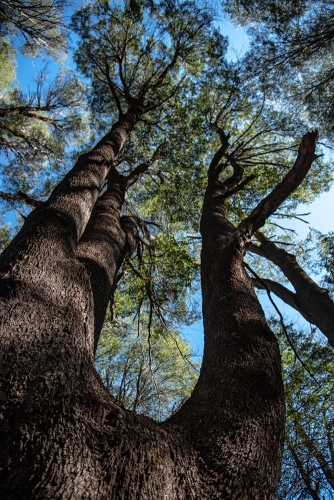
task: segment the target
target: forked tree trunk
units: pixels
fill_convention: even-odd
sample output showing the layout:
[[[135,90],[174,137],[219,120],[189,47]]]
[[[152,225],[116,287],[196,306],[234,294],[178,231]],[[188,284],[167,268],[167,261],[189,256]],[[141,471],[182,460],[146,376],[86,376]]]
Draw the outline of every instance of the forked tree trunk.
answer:
[[[2,423],[2,458],[8,461],[1,479],[4,498],[77,498],[152,499],[271,498],[277,483],[282,432],[282,398],[279,357],[275,340],[267,327],[248,278],[242,270],[242,254],[232,245],[203,250],[203,274],[206,347],[201,379],[189,403],[166,424],[159,424],[117,407],[95,373],[93,365],[94,335],[94,303],[101,297],[91,291],[93,287],[85,268],[71,253],[61,255],[57,248],[61,239],[62,223],[59,228],[56,221],[49,221],[49,238],[29,247],[29,262],[35,259],[36,273],[11,287],[12,292],[4,304],[8,312],[7,326],[11,342],[7,344],[3,390],[6,400]],[[101,294],[108,280],[107,272],[91,259],[79,257],[102,281]],[[114,228],[113,238],[119,242],[118,253],[124,252],[125,234]],[[101,245],[93,239],[98,250],[109,244],[102,232],[99,236]],[[80,256],[89,244],[79,244]],[[227,288],[221,285],[234,274],[237,281],[227,280]],[[52,234],[57,237],[53,249],[50,240]],[[212,256],[218,249],[221,257],[216,254],[214,263]],[[38,272],[41,282],[36,286]]]
[[[124,177],[112,175],[107,192],[95,203],[100,188],[110,166],[111,151],[107,148],[105,153],[89,155],[57,188],[47,203],[28,218],[23,229],[4,253],[1,260],[1,412],[0,429],[1,499],[62,499],[173,500],[226,498],[233,499],[272,499],[277,486],[282,448],[284,408],[279,356],[275,338],[268,328],[249,279],[243,269],[242,260],[246,245],[268,209],[261,209],[260,218],[251,214],[237,230],[232,230],[224,214],[224,199],[233,192],[234,177],[222,184],[209,170],[209,182],[204,204],[201,228],[203,237],[202,274],[205,351],[201,374],[192,396],[177,413],[164,423],[160,424],[119,407],[105,389],[94,369],[94,349],[103,313],[115,274],[125,256],[133,250],[137,232],[131,220],[121,221],[120,208],[124,194]]]

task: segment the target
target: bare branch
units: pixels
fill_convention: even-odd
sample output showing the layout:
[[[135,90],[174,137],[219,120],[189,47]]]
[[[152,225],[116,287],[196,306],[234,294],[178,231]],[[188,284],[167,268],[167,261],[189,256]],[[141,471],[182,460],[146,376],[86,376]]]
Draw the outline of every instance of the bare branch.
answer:
[[[42,202],[34,199],[25,193],[21,191],[19,191],[15,194],[6,193],[1,191],[0,192],[0,197],[5,200],[11,202],[24,202],[25,204],[33,207],[36,208],[44,204]]]
[[[144,174],[147,174],[150,167],[151,166],[147,163],[143,163],[139,165],[132,171],[130,173],[126,178],[127,185],[127,189],[131,186],[135,184]]]
[[[218,131],[222,145],[218,150],[213,157],[208,170],[208,178],[211,183],[217,180],[219,175],[223,169],[227,165],[220,163],[226,152],[229,146],[229,141],[230,135],[225,133],[220,128],[216,131]]]
[[[253,285],[257,288],[263,290],[268,290],[272,292],[279,298],[291,307],[298,311],[308,322],[312,323],[311,319],[307,315],[307,314],[300,305],[299,303],[297,294],[291,291],[279,283],[268,279],[261,278],[261,280],[256,278],[252,278]]]
[[[123,112],[121,104],[115,89],[115,87],[110,77],[110,70],[109,65],[106,61],[105,65],[106,69],[105,75],[107,79],[108,84],[119,113],[123,114]]]

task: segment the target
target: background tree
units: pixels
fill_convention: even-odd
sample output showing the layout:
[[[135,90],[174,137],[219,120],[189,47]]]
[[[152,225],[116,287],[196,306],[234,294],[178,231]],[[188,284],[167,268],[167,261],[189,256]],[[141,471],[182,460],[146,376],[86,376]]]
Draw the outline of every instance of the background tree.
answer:
[[[16,67],[19,48],[27,56],[65,56],[66,41],[62,14],[65,2],[18,2],[2,2],[0,9],[0,54],[1,62],[0,85],[0,126],[1,212],[3,216],[10,210],[17,209],[23,218],[28,212],[26,205],[35,206],[49,194],[50,190],[64,173],[64,166],[68,152],[80,144],[81,134],[88,131],[82,109],[84,98],[84,85],[67,69],[63,68],[56,77],[51,78],[46,65],[36,76],[28,91],[22,91],[16,78]]]
[[[281,482],[276,497],[277,499],[308,498],[319,499],[332,497],[334,488],[333,479],[333,411],[332,391],[333,377],[333,349],[324,346],[314,341],[314,333],[308,334],[297,331],[290,326],[288,330],[290,339],[304,360],[305,366],[295,359],[295,355],[283,334],[280,335],[287,410],[286,435]]]
[[[187,342],[180,336],[179,332],[171,332],[167,335],[163,332],[160,325],[153,326],[150,335],[144,330],[134,334],[131,324],[112,325],[107,322],[98,348],[95,362],[103,382],[115,399],[126,408],[140,414],[144,414],[161,421],[173,414],[190,395],[198,377],[199,363],[193,364],[192,357],[194,353]]]
[[[5,0],[1,3],[0,10],[0,30],[1,36],[8,36],[13,37],[21,42],[21,50],[25,53],[30,55],[38,53],[53,55],[65,48],[66,44],[65,27],[65,23],[63,19],[63,13],[64,9],[69,3],[64,0],[54,0],[50,1],[44,0],[39,1],[35,0]]]
[[[327,145],[331,148],[332,135],[332,120],[329,115],[328,103],[333,93],[331,88],[332,30],[331,25],[333,16],[332,7],[328,2],[281,2],[271,1],[261,2],[253,1],[237,2],[223,2],[223,7],[233,20],[247,27],[251,42],[250,50],[243,60],[243,67],[249,78],[255,78],[260,83],[267,98],[275,100],[277,107],[286,109],[287,113],[294,113],[297,108],[307,123],[318,125]],[[251,250],[275,263],[280,268],[280,273],[274,272],[275,278],[268,281],[262,266],[262,283],[254,277],[254,283],[260,288],[268,288],[279,296],[284,301],[297,310],[309,321],[317,325],[333,345],[331,318],[334,311],[332,302],[325,289],[320,287],[306,274],[293,255],[286,251],[293,242],[292,238],[278,236],[268,227],[267,237],[259,232],[257,236],[260,246],[252,245]],[[328,190],[331,185],[333,176],[329,175],[324,184]],[[296,293],[285,287],[287,279],[294,288]],[[275,246],[270,238],[278,240],[281,244]],[[279,217],[285,216],[280,210]]]
[[[27,95],[21,92],[14,78],[9,89],[3,92],[0,101],[0,136],[2,185],[7,191],[1,193],[2,200],[12,201],[28,201],[34,198],[42,200],[49,193],[50,188],[63,172],[65,158],[69,147],[73,148],[79,144],[85,127],[84,120],[79,114],[83,101],[83,85],[68,72],[62,72],[53,81],[48,77],[47,68],[38,74],[34,89]]]
[[[289,305],[295,309],[309,322],[317,326],[327,338],[330,344],[334,346],[333,328],[331,319],[334,312],[334,304],[326,288],[322,288],[314,281],[310,277],[300,266],[297,261],[295,255],[289,253],[284,249],[280,248],[261,232],[256,233],[257,240],[261,243],[259,246],[252,244],[251,251],[266,258],[278,266],[285,276],[293,286],[296,292],[294,292],[276,281],[269,279],[262,279],[258,276],[253,278],[253,282],[256,287],[272,292]]]

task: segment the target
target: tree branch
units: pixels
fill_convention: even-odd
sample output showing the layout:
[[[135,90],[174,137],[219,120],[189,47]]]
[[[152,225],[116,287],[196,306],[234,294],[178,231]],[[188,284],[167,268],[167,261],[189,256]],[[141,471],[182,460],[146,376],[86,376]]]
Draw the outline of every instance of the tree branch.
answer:
[[[322,471],[330,485],[334,488],[334,477],[333,472],[321,450],[319,450],[315,444],[314,440],[309,437],[305,431],[302,425],[301,426],[297,421],[296,426],[297,432],[304,444],[315,458],[321,467]]]
[[[320,385],[314,376],[310,371],[307,366],[300,357],[292,341],[285,325],[283,316],[281,312],[276,304],[272,298],[270,291],[265,282],[245,261],[244,265],[257,280],[262,283],[264,289],[266,290],[268,298],[274,307],[280,319],[280,323],[285,335],[288,342],[290,346],[294,353],[295,357],[301,364],[318,386]]]
[[[279,283],[271,280],[262,278],[259,280],[256,278],[251,278],[254,286],[259,289],[264,290],[269,290],[275,294],[279,298],[291,307],[298,311],[307,321],[312,323],[311,319],[307,316],[307,312],[302,309],[299,304],[297,295]]]
[[[309,493],[313,500],[320,500],[320,498],[317,493],[311,480],[309,472],[305,469],[303,462],[300,457],[297,451],[288,438],[287,439],[287,444],[290,451],[298,469],[301,475]]]
[[[37,115],[30,115],[28,114],[32,112],[45,111],[50,111],[54,108],[56,108],[56,106],[44,105],[46,106],[21,106],[6,108],[0,108],[0,118],[5,118],[11,116],[17,115],[32,116],[39,118],[39,116]]]
[[[23,139],[33,150],[34,146],[32,145],[32,141],[39,143],[39,141],[37,141],[33,138],[26,134],[13,128],[6,123],[4,122],[0,122],[0,129],[2,129],[6,130],[11,133],[15,137]]]
[[[106,76],[108,84],[109,87],[116,105],[118,110],[120,114],[123,114],[123,112],[121,104],[119,99],[112,81],[111,82],[110,74],[110,70],[109,65],[106,61],[105,65],[106,69],[105,77]]]
[[[135,184],[139,179],[141,177],[145,174],[147,174],[150,166],[148,163],[143,163],[139,165],[134,169],[134,170],[130,172],[130,174],[126,177],[127,189],[131,186]]]
[[[225,133],[221,130],[218,131],[220,138],[222,146],[218,150],[213,157],[208,170],[208,176],[209,182],[213,182],[217,180],[219,175],[222,171],[225,165],[220,163],[226,152],[229,146],[229,141],[230,135]]]
[[[296,160],[292,168],[279,184],[273,190],[268,196],[264,198],[250,214],[239,224],[238,229],[246,233],[250,236],[256,232],[275,211],[278,207],[302,182],[309,170],[313,162],[316,157],[315,152],[316,143],[318,138],[318,131],[307,133],[303,136]]]
[[[262,246],[251,245],[251,251],[265,257],[279,267],[292,284],[296,291],[299,307],[303,310],[303,315],[308,317],[310,322],[317,326],[328,339],[329,343],[334,347],[334,329],[333,325],[334,309],[334,303],[330,298],[327,290],[318,286],[299,265],[294,255],[290,254],[285,250],[277,247],[270,239],[258,230],[255,235]]]
[[[8,201],[15,201],[22,202],[22,200],[25,204],[33,207],[36,208],[44,204],[42,202],[34,199],[25,193],[21,191],[18,191],[15,195],[13,194],[7,193],[0,191],[0,197],[5,200]]]

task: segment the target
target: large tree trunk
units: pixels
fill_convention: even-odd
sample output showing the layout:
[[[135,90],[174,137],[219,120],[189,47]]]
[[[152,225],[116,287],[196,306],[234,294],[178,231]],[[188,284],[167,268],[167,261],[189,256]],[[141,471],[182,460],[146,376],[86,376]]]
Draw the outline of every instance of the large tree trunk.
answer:
[[[25,280],[11,288],[4,305],[11,318],[7,317],[8,343],[2,366],[3,372],[2,398],[4,403],[2,426],[2,498],[79,498],[152,499],[271,498],[276,487],[282,438],[282,397],[278,351],[275,340],[266,325],[249,280],[242,269],[242,257],[236,246],[220,244],[221,258],[212,259],[214,248],[203,248],[203,276],[206,347],[201,380],[187,406],[165,424],[158,424],[147,418],[137,416],[116,406],[96,375],[93,365],[94,337],[94,301],[98,305],[99,294],[93,292],[95,285],[86,269],[94,271],[93,277],[101,280],[100,296],[112,281],[105,270],[109,265],[100,266],[102,249],[110,247],[110,241],[100,232],[98,236],[102,243],[90,248],[85,237],[79,245],[80,262],[69,251],[62,255],[56,249],[62,237],[62,221],[57,229],[57,219],[49,223],[50,237],[29,249],[29,262],[35,259],[36,271],[29,283]],[[125,255],[126,236],[115,222],[112,233],[113,242],[121,242],[114,253]],[[114,254],[105,259],[115,270],[119,265]],[[48,280],[36,287],[37,273]],[[99,256],[89,254],[92,248],[99,249]],[[51,234],[56,236],[54,250],[50,242]],[[108,196],[104,196],[96,207],[105,203]],[[237,272],[234,283],[228,277]],[[206,220],[206,235],[211,232]],[[211,225],[212,235],[218,234]],[[88,225],[87,234],[94,232]]]
[[[119,407],[105,389],[94,369],[94,351],[102,319],[117,270],[125,256],[133,251],[137,231],[131,219],[121,220],[120,211],[125,189],[125,179],[116,174],[112,176],[106,193],[96,202],[99,191],[108,172],[113,154],[104,143],[99,150],[81,159],[78,165],[57,188],[47,203],[33,212],[16,238],[1,257],[1,300],[0,433],[1,499],[127,499],[172,500],[228,498],[233,499],[272,499],[277,485],[282,451],[284,408],[279,356],[275,338],[267,326],[250,281],[243,268],[242,259],[250,236],[279,201],[265,203],[259,213],[255,211],[235,231],[224,217],[224,199],[233,192],[240,176],[234,176],[223,184],[209,170],[209,182],[204,204],[201,228],[203,237],[202,274],[205,351],[201,374],[192,396],[176,414],[162,424]],[[122,123],[107,139],[112,142],[125,131]]]
[[[243,269],[243,260],[247,239],[244,234],[236,231],[226,219],[219,186],[208,187],[205,198],[201,226],[203,245],[201,263],[203,314],[205,342],[203,362],[200,377],[192,396],[170,421],[186,427],[200,456],[201,474],[206,478],[207,498],[252,499],[272,499],[279,481],[283,441],[284,417],[284,401],[279,352],[276,338],[267,325],[263,312],[255,294],[251,281]]]

